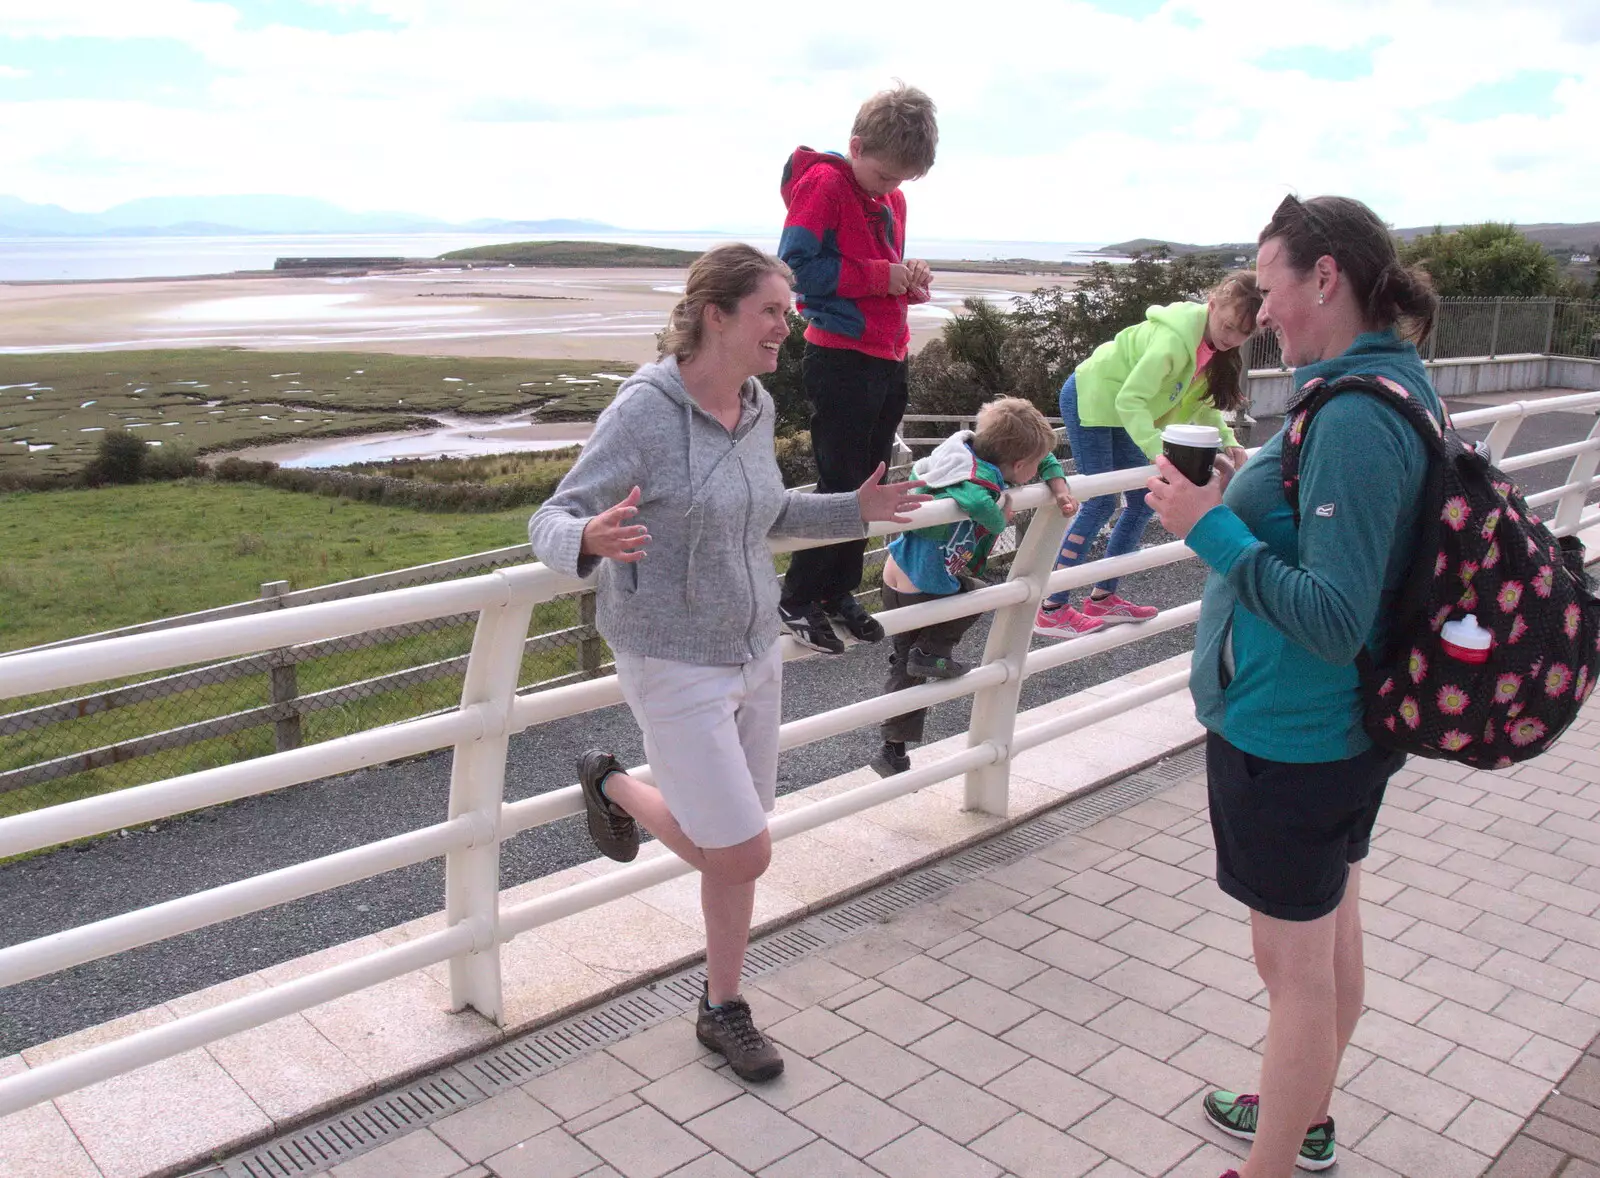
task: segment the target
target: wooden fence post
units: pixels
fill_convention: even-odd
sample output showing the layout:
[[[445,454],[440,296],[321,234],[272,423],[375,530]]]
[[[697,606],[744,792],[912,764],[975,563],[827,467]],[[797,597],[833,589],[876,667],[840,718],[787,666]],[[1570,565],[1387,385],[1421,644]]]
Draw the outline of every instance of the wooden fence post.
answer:
[[[579,644],[579,671],[587,678],[596,677],[600,672],[604,657],[604,642],[597,636],[584,637]],[[593,628],[596,621],[596,594],[592,590],[580,594],[578,598],[579,623],[583,626]]]
[[[270,702],[274,705],[288,705],[292,708],[298,698],[297,667],[293,653],[289,648],[280,648],[266,652],[270,665]],[[274,721],[275,751],[282,752],[301,747],[301,717],[296,710]],[[289,591],[289,581],[282,580],[261,584],[260,595],[262,599],[278,599]]]

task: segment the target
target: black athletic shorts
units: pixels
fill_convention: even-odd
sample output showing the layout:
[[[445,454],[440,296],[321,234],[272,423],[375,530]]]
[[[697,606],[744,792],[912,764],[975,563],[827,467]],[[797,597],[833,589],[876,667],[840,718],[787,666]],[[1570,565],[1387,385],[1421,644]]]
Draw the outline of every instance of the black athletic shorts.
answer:
[[[1336,910],[1343,897],[1351,863],[1364,859],[1388,780],[1404,763],[1405,755],[1375,747],[1355,757],[1335,762],[1287,763],[1246,754],[1216,733],[1208,733],[1206,748],[1210,816],[1216,845],[1217,881],[1222,890],[1255,911],[1283,920],[1312,921]]]

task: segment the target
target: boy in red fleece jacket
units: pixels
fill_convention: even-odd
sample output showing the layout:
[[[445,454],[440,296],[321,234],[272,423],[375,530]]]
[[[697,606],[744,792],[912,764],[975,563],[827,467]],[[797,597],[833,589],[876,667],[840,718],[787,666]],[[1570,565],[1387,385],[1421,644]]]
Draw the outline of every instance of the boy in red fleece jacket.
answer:
[[[821,492],[852,491],[891,456],[894,435],[907,404],[908,303],[928,300],[931,275],[926,262],[904,258],[906,202],[900,184],[926,174],[933,164],[938,140],[934,104],[921,90],[901,85],[869,98],[856,115],[847,156],[798,147],[785,166],[780,188],[788,210],[778,252],[795,274],[799,311],[808,321],[801,379],[812,406],[811,436]],[[865,540],[797,551],[787,571],[779,613],[797,640],[821,652],[840,653],[844,648],[829,619],[836,616],[857,639],[877,643],[885,632],[852,596],[862,577]]]

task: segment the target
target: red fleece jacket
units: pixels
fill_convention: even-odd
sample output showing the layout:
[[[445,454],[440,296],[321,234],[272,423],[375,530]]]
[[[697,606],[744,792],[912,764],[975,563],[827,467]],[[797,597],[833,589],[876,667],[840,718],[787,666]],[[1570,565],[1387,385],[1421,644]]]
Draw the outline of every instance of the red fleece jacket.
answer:
[[[889,360],[904,360],[909,342],[907,304],[929,300],[927,287],[915,288],[903,295],[889,295],[889,266],[904,261],[906,202],[899,188],[883,197],[871,195],[856,183],[848,158],[800,146],[785,165],[780,189],[788,210],[778,252],[795,273],[799,311],[808,321],[806,339],[819,346],[851,349]]]

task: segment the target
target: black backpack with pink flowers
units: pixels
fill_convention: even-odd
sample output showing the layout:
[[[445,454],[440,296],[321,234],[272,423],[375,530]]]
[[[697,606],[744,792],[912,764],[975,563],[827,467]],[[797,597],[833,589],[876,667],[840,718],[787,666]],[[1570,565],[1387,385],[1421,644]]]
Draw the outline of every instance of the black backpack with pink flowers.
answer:
[[[1331,382],[1309,381],[1287,416],[1281,461],[1285,493],[1299,523],[1299,467],[1306,432],[1316,412],[1333,397],[1350,392],[1376,396],[1392,406],[1417,430],[1430,454],[1415,557],[1394,606],[1388,655],[1379,662],[1364,649],[1358,656],[1366,731],[1376,744],[1396,751],[1487,768],[1503,767],[1541,754],[1577,716],[1600,674],[1600,603],[1583,568],[1583,545],[1573,537],[1558,539],[1532,513],[1508,477],[1490,463],[1487,453],[1467,444],[1398,383],[1380,376],[1350,375]],[[1443,625],[1472,613],[1493,638],[1485,661],[1462,661],[1458,648],[1446,648]]]

